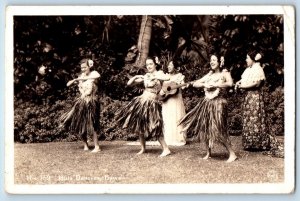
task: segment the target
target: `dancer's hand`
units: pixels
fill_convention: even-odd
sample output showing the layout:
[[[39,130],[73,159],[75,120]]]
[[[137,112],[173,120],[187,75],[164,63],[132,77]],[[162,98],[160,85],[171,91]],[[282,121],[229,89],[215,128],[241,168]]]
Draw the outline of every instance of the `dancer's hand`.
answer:
[[[239,82],[236,82],[234,89],[237,90],[239,87],[240,89],[241,83],[241,81],[237,81]]]
[[[74,79],[70,81],[67,83],[67,86],[69,86],[73,84],[73,83],[77,81],[77,79]]]

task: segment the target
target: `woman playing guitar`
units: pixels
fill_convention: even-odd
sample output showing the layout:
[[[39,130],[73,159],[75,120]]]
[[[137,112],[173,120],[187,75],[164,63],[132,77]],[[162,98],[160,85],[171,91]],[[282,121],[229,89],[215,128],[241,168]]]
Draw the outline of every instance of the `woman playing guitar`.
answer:
[[[185,145],[186,141],[185,140],[185,133],[182,132],[182,126],[178,126],[179,121],[185,114],[185,109],[182,96],[181,90],[183,86],[188,85],[184,81],[184,75],[178,73],[176,68],[177,66],[175,61],[170,61],[168,64],[168,73],[170,77],[170,81],[164,81],[163,84],[162,89],[159,94],[159,100],[163,100],[162,105],[162,114],[164,125],[164,136],[165,140],[168,145],[178,146]]]

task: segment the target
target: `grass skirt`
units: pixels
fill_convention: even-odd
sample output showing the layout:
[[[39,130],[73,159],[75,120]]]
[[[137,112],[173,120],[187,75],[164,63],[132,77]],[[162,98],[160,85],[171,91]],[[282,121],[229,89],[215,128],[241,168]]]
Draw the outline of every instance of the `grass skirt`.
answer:
[[[223,98],[218,97],[213,99],[209,99],[205,98],[200,101],[189,113],[185,115],[179,123],[181,125],[185,128],[182,130],[186,131],[188,136],[199,136],[200,142],[204,142],[208,143],[209,147],[213,147],[214,142],[226,143],[230,143],[228,134],[227,129],[227,101]]]
[[[62,126],[80,135],[81,135],[81,137],[89,135],[92,136],[94,132],[95,131],[99,131],[100,123],[99,118],[100,120],[100,104],[97,98],[85,97],[87,98],[77,98],[72,108],[65,113],[61,116],[61,122]]]
[[[156,95],[151,98],[145,91],[144,94],[140,96],[133,98],[133,100],[117,112],[117,120],[118,124],[122,126],[122,128],[126,128],[133,134],[144,134],[145,139],[156,138],[163,135],[163,124],[161,112],[161,106],[156,99]]]

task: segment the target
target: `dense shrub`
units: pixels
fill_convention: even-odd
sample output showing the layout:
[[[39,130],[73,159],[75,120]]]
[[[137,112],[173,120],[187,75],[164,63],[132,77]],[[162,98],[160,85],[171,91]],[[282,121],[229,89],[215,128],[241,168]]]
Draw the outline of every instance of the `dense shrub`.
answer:
[[[41,142],[62,141],[75,141],[80,139],[75,133],[73,133],[59,127],[59,118],[66,109],[71,107],[73,103],[73,99],[71,97],[65,100],[58,100],[52,105],[46,103],[38,104],[32,102],[19,100],[15,101],[14,120],[14,137],[15,141],[23,143]],[[126,131],[118,126],[115,120],[115,114],[119,108],[126,103],[106,97],[100,99],[101,108],[100,121],[101,131],[99,134],[100,140],[134,140],[136,139],[135,135],[126,133]]]
[[[239,93],[235,92],[232,91],[234,90],[230,90],[228,98],[228,117],[227,121],[228,125],[228,131],[230,135],[240,135],[242,132],[242,107],[243,95]]]
[[[140,16],[16,16],[14,20],[14,132],[15,141],[23,143],[59,141],[73,141],[78,139],[76,134],[60,129],[58,120],[60,115],[71,105],[78,92],[77,86],[66,88],[67,81],[78,76],[80,69],[78,63],[82,58],[88,57],[94,60],[93,70],[97,70],[101,75],[98,85],[101,105],[100,123],[101,127],[100,140],[135,140],[136,136],[119,127],[116,123],[115,114],[120,107],[142,92],[143,88],[142,84],[131,87],[126,86],[126,82],[134,75],[146,73],[144,68],[137,68],[129,64],[137,57],[138,51],[130,61],[125,56],[130,48],[137,42],[140,25]],[[244,69],[246,52],[252,49],[256,49],[264,53],[264,68],[268,82],[265,91],[265,96],[267,120],[271,132],[281,136],[284,132],[284,100],[283,79],[284,75],[283,66],[283,15],[214,15],[210,16],[155,16],[149,54],[160,57],[162,70],[166,70],[166,62],[175,55],[187,82],[200,78],[209,71],[208,55],[212,49],[225,56],[225,67],[230,70],[235,82],[239,79]],[[230,135],[240,135],[242,128],[241,106],[243,95],[230,92],[228,100],[229,106],[228,122]],[[186,108],[189,112],[204,94],[202,89],[188,88],[183,93]],[[43,74],[39,70],[46,66],[46,70]]]
[[[101,100],[101,106],[102,106],[100,118],[101,131],[103,132],[101,136],[103,136],[100,138],[107,140],[116,140],[114,139],[121,140],[135,140],[137,139],[135,135],[127,132],[126,129],[121,128],[120,125],[117,124],[116,119],[116,112],[117,114],[119,108],[123,107],[128,102],[126,101],[123,102],[118,100],[114,100],[108,97],[103,97]]]
[[[267,89],[265,89],[265,104],[266,111],[267,121],[269,128],[269,132],[276,135],[284,135],[284,89],[283,87],[279,87],[274,90],[275,91],[270,91]]]
[[[39,142],[47,142],[54,141],[66,138],[67,134],[60,131],[57,120],[59,116],[63,112],[63,107],[67,104],[59,100],[54,103],[56,104],[51,105],[43,103],[39,105],[35,103],[26,101],[26,102],[20,100],[15,102],[14,119],[14,136],[16,141],[24,143]]]
[[[44,102],[40,104],[32,102],[19,100],[15,100],[14,131],[15,141],[23,143],[60,141],[71,141],[78,140],[77,134],[60,129],[58,120],[61,114],[68,108],[72,106],[73,101],[73,97],[69,96],[66,100],[58,100],[51,104]],[[101,107],[100,122],[101,130],[99,138],[101,140],[136,140],[137,138],[133,133],[129,133],[117,124],[115,115],[119,108],[123,107],[128,101],[115,100],[107,96],[102,96],[100,99]],[[278,135],[284,135],[284,92],[282,87],[278,87],[275,91],[271,92],[265,91],[265,105],[268,125],[271,133]],[[231,93],[228,99],[229,107],[228,119],[229,133],[231,135],[240,135],[242,132],[242,110],[241,106],[243,98],[243,94]],[[199,101],[203,94],[200,89],[189,89],[183,94],[194,93],[196,94],[190,97],[186,96],[184,100],[187,112],[191,110]]]

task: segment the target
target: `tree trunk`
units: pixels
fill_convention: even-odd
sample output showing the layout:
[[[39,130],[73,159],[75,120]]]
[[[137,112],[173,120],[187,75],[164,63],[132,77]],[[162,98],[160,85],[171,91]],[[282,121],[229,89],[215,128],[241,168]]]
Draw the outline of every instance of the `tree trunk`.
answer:
[[[142,21],[139,35],[138,44],[138,49],[139,53],[135,62],[135,66],[138,67],[143,67],[145,64],[146,60],[148,56],[150,44],[151,35],[152,27],[152,17],[150,16],[145,15],[142,17]]]

